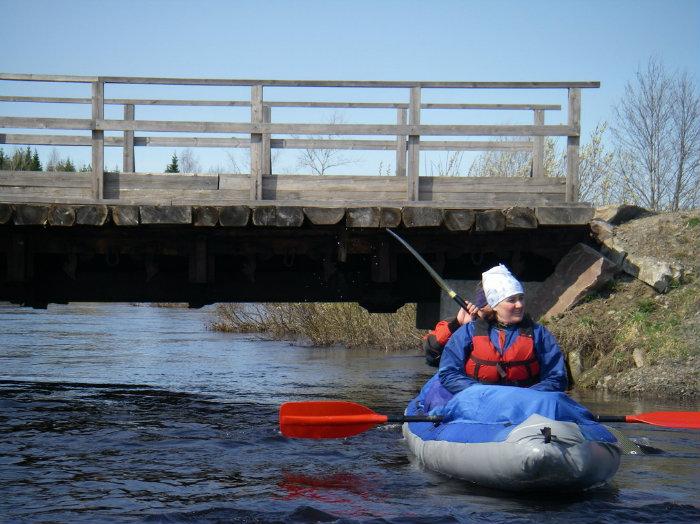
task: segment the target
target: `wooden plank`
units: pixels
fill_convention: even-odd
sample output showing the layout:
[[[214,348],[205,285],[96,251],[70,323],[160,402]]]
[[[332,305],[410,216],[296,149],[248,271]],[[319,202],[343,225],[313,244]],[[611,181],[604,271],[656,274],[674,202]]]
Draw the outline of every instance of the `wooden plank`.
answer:
[[[164,173],[145,174],[125,173],[105,173],[105,186],[114,189],[140,189],[147,191],[154,189],[159,190],[180,190],[184,189],[199,190],[216,190],[219,186],[219,179],[218,175],[202,174],[186,174]]]
[[[135,171],[134,142],[134,131],[124,131],[123,138],[123,162],[122,171],[130,173]],[[133,104],[124,105],[124,121],[133,121],[135,118],[135,108]]]
[[[575,87],[584,88],[600,88],[600,82],[592,81],[576,81],[554,82],[524,81],[513,82],[501,81],[369,81],[347,80],[290,80],[268,79],[231,79],[148,77],[109,76],[100,78],[107,83],[134,84],[196,85],[211,86],[240,86],[244,87],[256,85],[286,87],[361,87],[384,88],[410,88],[416,86],[427,88],[450,88],[463,89],[470,88],[483,89],[487,88],[498,89],[551,89]],[[56,77],[77,79],[82,78],[86,80],[53,80],[51,75],[18,75],[24,80],[42,79],[42,81],[93,81],[89,79],[94,77]],[[17,79],[0,75],[0,79]],[[26,76],[34,76],[38,78],[26,78]]]
[[[475,220],[475,212],[472,210],[444,210],[444,225],[451,231],[468,231],[474,226]]]
[[[538,224],[534,209],[527,207],[514,207],[503,210],[506,220],[506,229],[532,229],[537,228]]]
[[[544,137],[538,136],[533,138],[532,147],[532,178],[540,178],[544,177]],[[540,110],[534,110],[534,125],[539,126],[544,125],[545,118],[544,111]]]
[[[3,186],[14,186],[18,187],[27,186],[41,187],[82,188],[91,188],[91,181],[89,173],[62,172],[24,171],[0,171],[0,194],[3,190]]]
[[[31,129],[55,129],[78,130],[91,130],[91,119],[48,118],[9,117],[0,117],[0,128]]]
[[[237,206],[227,206],[220,208],[219,217],[219,223],[224,227],[243,227],[248,224],[250,215],[250,207],[243,205],[239,205]]]
[[[253,209],[252,216],[252,221],[255,226],[278,227],[300,227],[304,221],[304,213],[302,207],[283,206],[258,206]]]
[[[14,219],[14,225],[45,225],[48,220],[49,206],[45,205],[29,204],[15,204]]]
[[[219,209],[214,206],[197,206],[192,208],[193,220],[193,225],[200,227],[212,227],[216,226],[219,220]]]
[[[73,225],[76,220],[75,207],[70,205],[61,204],[57,204],[49,207],[48,219],[48,223],[52,226],[68,227]]]
[[[488,232],[501,231],[505,230],[506,222],[506,218],[502,211],[498,210],[490,210],[486,211],[477,212],[475,218],[475,231],[484,232]]]
[[[159,224],[163,225],[180,224],[192,224],[192,208],[189,206],[139,206],[140,224],[151,225]]]
[[[129,105],[162,106],[177,106],[250,107],[250,101],[212,100],[162,99],[149,99],[117,98],[115,99],[105,99],[105,105]],[[269,107],[322,108],[362,108],[395,109],[408,108],[409,104],[405,103],[377,102],[333,102],[271,101],[264,104]],[[487,110],[561,110],[561,106],[554,104],[496,104],[422,103],[421,109],[454,109]],[[91,104],[91,98],[12,96],[0,96],[0,101],[5,102],[63,103],[74,104]]]
[[[261,176],[268,176],[272,173],[271,144],[271,138],[269,134],[262,134],[262,171]],[[271,123],[271,108],[268,106],[263,106],[262,118],[264,123]]]
[[[96,128],[105,131],[122,131],[126,130],[166,132],[240,133],[253,134],[310,135],[391,135],[470,136],[567,136],[575,134],[576,130],[566,125],[545,125],[541,126],[525,125],[409,125],[404,126],[380,124],[318,124],[296,123],[244,123],[183,121],[143,120],[131,122],[110,119],[97,121]],[[34,126],[2,125],[13,117],[2,117],[0,121],[0,127],[37,127],[36,122]],[[48,121],[52,119],[23,119],[28,124],[32,121]],[[72,129],[68,127],[56,127],[62,129]]]
[[[397,150],[397,157],[401,146],[397,146],[397,141],[365,139],[350,140],[336,139],[278,139],[270,139],[270,148],[275,149],[328,149],[368,151],[373,150]],[[175,147],[250,148],[250,138],[175,137],[156,137],[140,136],[134,138],[134,145],[142,147]],[[421,150],[446,151],[524,151],[531,150],[533,146],[532,141],[505,141],[501,140],[491,141],[452,141],[422,140]],[[15,134],[0,134],[0,144],[32,145],[91,146],[91,138],[86,136],[62,135]],[[105,137],[105,146],[114,147],[124,147],[124,139],[120,137]]]
[[[317,207],[304,207],[303,210],[305,215],[313,225],[334,225],[339,223],[345,216],[345,209],[342,207],[325,207],[321,208]]]
[[[405,226],[410,228],[419,227],[439,227],[443,221],[443,211],[440,209],[424,207],[417,207],[413,208],[409,207],[402,210],[402,219]]]
[[[27,199],[27,203],[36,201],[36,197],[42,197],[51,202],[57,198],[69,198],[71,197],[83,199],[92,197],[92,191],[90,187],[84,188],[66,187],[68,188],[58,187],[39,187],[27,186],[19,187],[5,186],[0,189],[0,199],[5,201],[9,197],[23,197]],[[15,198],[13,201],[17,201]]]
[[[537,207],[535,211],[539,225],[579,225],[588,224],[593,218],[595,212],[594,208],[586,206],[542,206]]]
[[[80,225],[101,226],[105,224],[109,215],[109,208],[105,205],[84,205],[76,207],[75,215],[76,217],[76,224]]]
[[[96,128],[96,122],[104,118],[104,82],[97,81],[92,83],[92,163],[92,196],[96,199],[102,199],[104,195],[104,131],[100,130]]]
[[[418,201],[420,193],[419,186],[420,140],[420,132],[408,132],[407,155],[407,200],[412,201]],[[408,112],[409,124],[414,128],[419,127],[420,121],[421,87],[412,87],[410,94],[410,102]],[[400,128],[404,126],[396,126]]]
[[[250,200],[258,200],[262,198],[262,183],[264,160],[263,156],[264,152],[263,137],[263,132],[259,131],[253,132],[251,128],[250,143],[250,164],[251,168],[250,187]],[[258,124],[263,122],[263,85],[255,85],[251,87],[251,124]]]
[[[110,211],[112,220],[116,226],[126,226],[131,227],[139,225],[139,207],[131,205],[116,205],[114,206],[110,206]]]
[[[14,207],[10,204],[0,203],[0,224],[5,224],[9,222],[12,217]]]
[[[346,227],[351,228],[375,228],[380,227],[381,217],[381,211],[379,207],[351,207],[346,210]]]
[[[379,227],[386,228],[392,228],[397,227],[401,224],[402,216],[402,211],[401,207],[380,207]]]
[[[571,203],[576,202],[578,198],[579,187],[579,157],[580,125],[580,110],[581,98],[580,89],[576,88],[569,89],[568,104],[568,125],[576,132],[567,137],[567,148],[566,163],[567,171],[566,202]]]
[[[407,171],[406,167],[407,163],[407,137],[404,135],[398,135],[396,141],[396,170],[395,172],[396,176],[404,177],[407,176]],[[407,124],[407,110],[402,108],[397,110],[397,125],[403,125]]]
[[[91,145],[91,137],[87,136],[65,135],[50,135],[28,134],[0,134],[0,144],[27,145],[51,145],[74,146],[87,146]]]

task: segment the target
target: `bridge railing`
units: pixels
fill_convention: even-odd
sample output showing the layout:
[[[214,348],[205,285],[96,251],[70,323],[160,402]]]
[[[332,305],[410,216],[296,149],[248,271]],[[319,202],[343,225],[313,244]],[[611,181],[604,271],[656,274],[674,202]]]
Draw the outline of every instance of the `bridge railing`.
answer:
[[[71,146],[89,146],[92,152],[92,175],[59,173],[48,179],[35,173],[0,171],[0,198],[88,201],[145,201],[170,204],[220,202],[298,201],[313,204],[351,203],[434,204],[479,207],[538,204],[574,203],[577,194],[579,153],[581,88],[599,88],[599,82],[431,82],[248,80],[65,76],[21,74],[0,74],[0,81],[90,84],[92,96],[83,98],[1,95],[0,102],[39,104],[91,104],[91,118],[69,118],[4,116],[0,103],[0,127],[12,130],[61,130],[62,134],[16,133],[0,134],[0,144]],[[273,175],[271,157],[272,149],[315,149],[394,150],[396,155],[395,176],[343,176]],[[135,173],[135,147],[195,147],[248,148],[250,152],[250,174],[166,175]],[[487,151],[491,150],[532,152],[530,178],[418,176],[421,151]],[[567,94],[567,123],[545,125],[545,112],[562,110],[559,104],[423,103],[424,90],[565,90]],[[249,100],[187,100],[140,98],[105,98],[105,85],[249,87]],[[285,123],[272,121],[272,108],[394,109],[395,124]],[[264,88],[291,88],[292,93],[307,88],[406,89],[407,99],[400,102],[338,102],[265,100]],[[136,119],[136,106],[250,107],[250,122],[150,120]],[[507,110],[532,112],[531,124],[421,124],[422,111],[434,109],[451,110]],[[546,137],[566,137],[566,179],[544,176],[544,143]],[[123,147],[123,173],[104,173],[104,147]],[[105,105],[123,106],[123,118],[105,118]],[[175,133],[179,136],[146,136],[147,132]],[[206,134],[245,134],[241,137],[206,136]],[[90,131],[90,135],[69,135],[65,131]],[[105,132],[120,132],[122,136],[105,136]]]

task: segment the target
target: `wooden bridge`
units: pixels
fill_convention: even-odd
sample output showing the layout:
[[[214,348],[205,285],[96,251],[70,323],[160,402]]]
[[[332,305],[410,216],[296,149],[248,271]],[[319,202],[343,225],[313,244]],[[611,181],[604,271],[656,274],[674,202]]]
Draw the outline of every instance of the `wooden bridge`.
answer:
[[[492,260],[508,262],[528,277],[541,278],[574,242],[585,239],[592,208],[577,201],[581,89],[599,87],[598,82],[405,82],[188,79],[0,74],[0,144],[91,148],[91,172],[0,171],[0,243],[1,299],[34,305],[77,300],[182,301],[197,305],[218,301],[357,300],[372,310],[390,310],[406,302],[435,303],[438,290],[382,229],[397,227],[448,276],[468,278]],[[311,175],[273,173],[275,149],[389,151],[394,159],[393,174]],[[249,149],[250,168],[248,173],[152,173],[136,171],[136,150],[156,147]],[[434,151],[525,151],[532,157],[529,177],[430,176],[421,170],[421,156]],[[546,124],[545,113],[562,114],[562,103],[481,103],[459,101],[489,90],[497,92],[555,93],[566,100],[564,123]],[[155,108],[208,112],[241,107],[246,121],[236,123],[218,115],[216,120],[155,120],[136,117]],[[566,138],[566,177],[545,176],[545,137]],[[157,88],[161,92],[192,85],[213,94],[206,99],[144,98],[141,93]],[[341,109],[363,114],[362,123],[313,123],[314,110]],[[526,123],[463,123],[466,115],[503,113],[528,115]],[[122,148],[122,172],[104,171],[105,148]],[[223,91],[250,94],[241,100],[213,99]],[[307,113],[306,120],[289,123],[288,111]],[[68,88],[87,91],[82,95],[65,96]],[[138,96],[106,96],[111,93],[138,92]],[[437,92],[450,101],[431,101]],[[325,92],[345,99],[330,102]],[[44,107],[52,109],[48,116],[38,116]],[[387,92],[398,99],[385,102]]]

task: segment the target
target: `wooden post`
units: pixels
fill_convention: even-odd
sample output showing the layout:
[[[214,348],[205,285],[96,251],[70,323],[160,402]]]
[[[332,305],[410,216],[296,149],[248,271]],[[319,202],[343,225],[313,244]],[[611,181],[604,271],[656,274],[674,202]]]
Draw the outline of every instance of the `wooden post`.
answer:
[[[250,184],[250,200],[260,200],[262,197],[262,178],[264,161],[263,160],[263,148],[262,133],[252,133],[250,139],[250,157],[251,175]],[[251,86],[251,123],[263,124],[263,86],[259,84]]]
[[[397,135],[396,162],[396,176],[406,176],[406,154],[407,156],[406,146],[407,142],[406,135]],[[406,125],[407,121],[407,109],[403,108],[397,108],[397,125]]]
[[[96,129],[96,120],[104,120],[104,82],[100,80],[92,83],[92,195],[95,200],[99,200],[103,199],[104,179],[104,131]]]
[[[271,159],[271,148],[270,141],[271,137],[269,133],[262,134],[262,176],[268,176],[272,174]],[[271,123],[271,107],[266,105],[263,108],[263,123]]]
[[[124,142],[123,149],[123,162],[122,171],[126,173],[131,173],[135,172],[134,138],[134,131],[126,130],[123,137]],[[124,121],[133,121],[135,118],[135,106],[132,104],[124,104]]]
[[[578,187],[579,181],[578,177],[579,163],[580,127],[581,94],[579,88],[569,88],[568,93],[568,125],[573,128],[575,135],[567,136],[567,168],[566,191],[566,203],[572,203],[578,201]]]
[[[532,163],[532,174],[533,178],[540,178],[544,177],[544,149],[545,137],[541,136],[535,136],[533,140]],[[534,125],[539,126],[544,125],[545,119],[544,109],[534,109]]]
[[[420,135],[409,135],[408,140],[408,151],[407,155],[408,171],[408,190],[407,199],[410,201],[419,201],[419,171],[420,149]],[[411,88],[409,111],[409,125],[420,125],[421,90],[420,85]]]

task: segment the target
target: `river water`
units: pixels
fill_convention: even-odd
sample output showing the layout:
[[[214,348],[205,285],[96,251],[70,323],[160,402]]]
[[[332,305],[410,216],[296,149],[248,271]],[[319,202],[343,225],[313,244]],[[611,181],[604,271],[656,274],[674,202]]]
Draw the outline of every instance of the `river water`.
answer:
[[[0,305],[0,522],[414,522],[418,523],[483,522],[503,523],[550,522],[700,522],[700,431],[671,430],[627,423],[615,426],[632,439],[645,439],[664,454],[624,456],[620,471],[609,485],[578,495],[539,494],[517,495],[482,489],[427,471],[409,455],[398,425],[384,426],[345,440],[288,440],[277,432],[277,411],[281,401],[335,399],[360,402],[383,414],[399,414],[432,372],[417,352],[397,354],[342,349],[311,349],[287,343],[207,331],[211,311],[76,303],[41,311]],[[573,394],[592,411],[605,414],[625,414],[657,410],[696,410],[697,406],[644,402]]]

